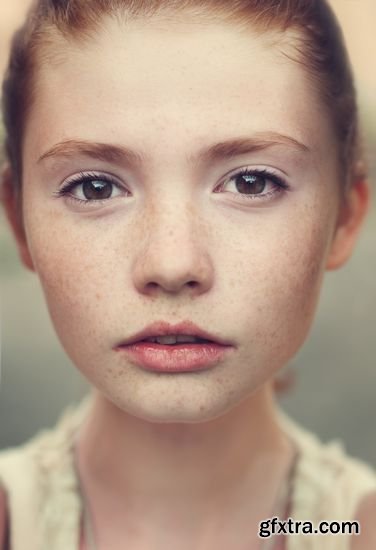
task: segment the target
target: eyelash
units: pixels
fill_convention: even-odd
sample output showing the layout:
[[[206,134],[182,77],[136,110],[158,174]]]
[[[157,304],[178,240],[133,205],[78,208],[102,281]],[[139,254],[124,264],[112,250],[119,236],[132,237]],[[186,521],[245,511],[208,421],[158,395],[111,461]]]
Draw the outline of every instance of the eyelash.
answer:
[[[226,178],[223,183],[219,187],[221,191],[224,185],[240,176],[255,176],[264,178],[267,181],[271,181],[274,186],[274,190],[264,194],[243,194],[239,193],[241,200],[250,201],[266,201],[270,200],[270,197],[274,195],[283,193],[289,190],[291,188],[284,179],[273,172],[267,169],[249,168],[245,167],[237,171]]]
[[[274,195],[283,193],[290,189],[285,180],[268,169],[249,168],[245,167],[228,176],[216,189],[221,189],[229,182],[240,176],[256,176],[261,177],[268,181],[272,182],[274,186],[274,190],[264,194],[244,194],[238,193],[242,200],[249,201],[268,201]],[[81,172],[75,176],[54,194],[57,198],[64,197],[77,203],[87,206],[91,204],[102,205],[109,201],[112,197],[105,199],[81,199],[72,195],[71,191],[87,182],[97,180],[109,183],[121,191],[122,187],[116,179],[107,174],[97,173],[87,173]]]
[[[81,185],[96,180],[105,182],[112,185],[121,191],[122,188],[116,179],[107,174],[88,172],[87,173],[81,172],[71,179],[56,192],[54,194],[57,198],[64,197],[75,202],[86,206],[93,203],[97,205],[106,204],[111,198],[106,199],[81,199],[69,193]]]

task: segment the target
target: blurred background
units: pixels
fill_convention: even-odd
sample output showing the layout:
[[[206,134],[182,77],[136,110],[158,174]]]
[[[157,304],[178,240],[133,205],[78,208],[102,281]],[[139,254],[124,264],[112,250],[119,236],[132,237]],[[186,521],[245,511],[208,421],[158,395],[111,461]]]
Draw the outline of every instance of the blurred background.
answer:
[[[315,322],[308,341],[289,366],[296,377],[295,385],[279,398],[282,407],[303,425],[317,433],[323,440],[342,439],[349,453],[359,457],[376,467],[376,432],[374,424],[376,416],[376,204],[374,198],[369,215],[354,256],[344,268],[327,274]],[[87,384],[77,372],[63,352],[52,328],[37,279],[21,266],[2,212],[0,216],[0,235],[1,333],[0,448],[20,444],[42,428],[53,426],[61,412],[70,403],[77,402],[87,390]],[[374,29],[376,22],[376,2],[372,0],[331,0],[332,4],[342,25],[355,72],[362,122],[373,190],[376,176],[376,35]],[[0,4],[0,75],[5,67],[10,36],[22,19],[30,0],[16,0]]]

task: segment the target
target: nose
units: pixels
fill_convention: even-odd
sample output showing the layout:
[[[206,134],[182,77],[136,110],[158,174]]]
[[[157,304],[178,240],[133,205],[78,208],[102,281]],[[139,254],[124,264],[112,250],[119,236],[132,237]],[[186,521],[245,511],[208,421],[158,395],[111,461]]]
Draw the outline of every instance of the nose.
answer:
[[[136,259],[133,265],[133,280],[138,291],[144,295],[155,296],[159,293],[167,293],[172,294],[185,293],[192,298],[208,291],[213,282],[213,265],[207,248],[208,238],[204,223],[192,205],[187,204],[183,205],[170,202],[154,206],[146,212],[141,225],[140,240],[137,244],[137,252]]]

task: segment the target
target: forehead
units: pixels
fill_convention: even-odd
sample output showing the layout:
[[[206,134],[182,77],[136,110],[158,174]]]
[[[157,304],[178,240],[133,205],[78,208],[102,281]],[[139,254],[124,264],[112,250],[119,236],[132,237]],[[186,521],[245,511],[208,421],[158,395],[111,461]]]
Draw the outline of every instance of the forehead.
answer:
[[[304,66],[290,59],[295,37],[291,34],[272,32],[262,34],[250,28],[245,30],[229,24],[154,20],[123,23],[107,17],[94,37],[83,44],[57,37],[49,55],[50,62],[41,64],[37,77],[37,92],[25,136],[25,145],[29,144],[34,155],[62,139],[79,138],[101,142],[130,141],[141,149],[155,150],[155,144],[168,144],[170,152],[180,147],[191,150],[210,137],[230,137],[268,131],[287,134],[311,148],[319,150],[324,136],[327,141],[332,139],[328,117],[324,115],[318,92],[313,87]]]

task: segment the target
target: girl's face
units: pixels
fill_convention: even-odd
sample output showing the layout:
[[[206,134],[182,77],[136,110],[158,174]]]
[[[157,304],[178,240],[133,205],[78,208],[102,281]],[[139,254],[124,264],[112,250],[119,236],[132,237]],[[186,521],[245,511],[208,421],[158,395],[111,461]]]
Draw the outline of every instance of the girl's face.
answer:
[[[61,42],[59,54],[43,66],[38,75],[37,98],[33,106],[24,141],[24,219],[30,258],[41,280],[55,328],[68,355],[89,381],[122,409],[143,418],[158,421],[199,421],[220,415],[260,387],[294,355],[304,341],[312,321],[324,270],[329,260],[339,207],[339,190],[335,142],[328,117],[302,67],[281,52],[290,46],[271,34],[263,35],[220,24],[141,22],[124,25],[107,18],[98,36],[86,45]],[[153,373],[133,364],[115,346],[156,320],[173,324],[188,320],[234,344],[233,350],[218,365],[199,372]],[[81,174],[87,176],[85,185],[77,183]]]

